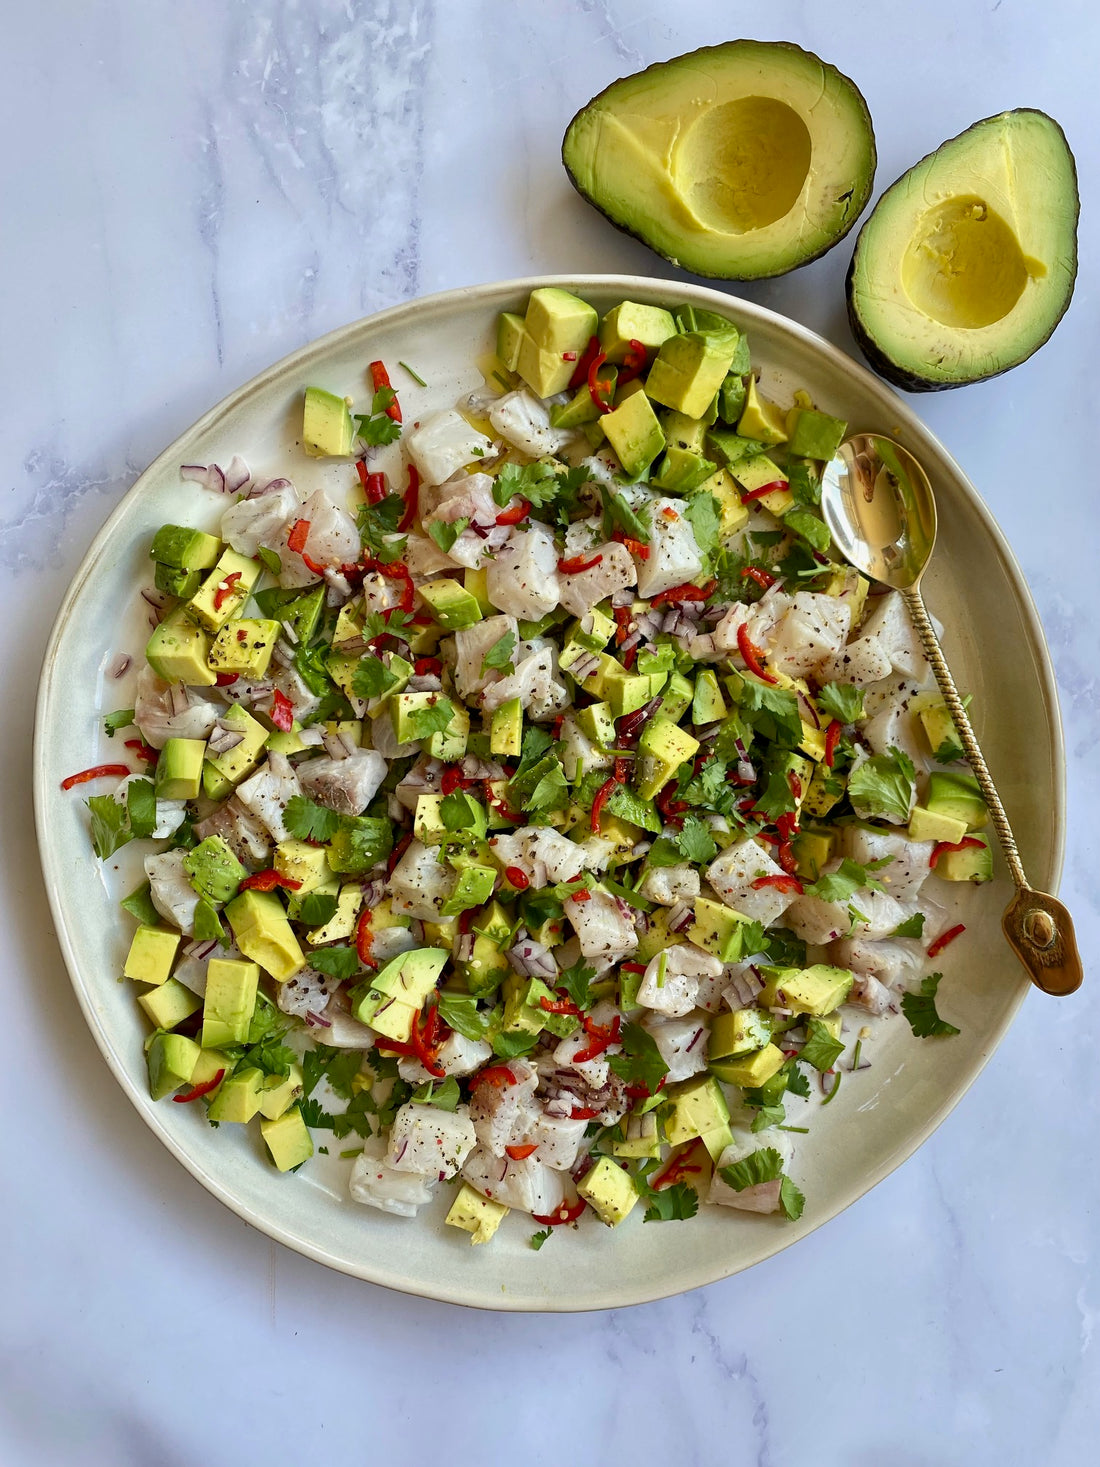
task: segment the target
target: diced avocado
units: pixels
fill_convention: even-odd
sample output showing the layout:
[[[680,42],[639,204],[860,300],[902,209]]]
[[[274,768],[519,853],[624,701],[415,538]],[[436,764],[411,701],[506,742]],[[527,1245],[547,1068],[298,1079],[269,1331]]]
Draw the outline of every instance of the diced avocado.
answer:
[[[296,594],[282,606],[276,614],[275,619],[290,626],[299,643],[309,643],[316,632],[325,603],[326,586],[322,584],[302,594]]]
[[[188,572],[210,568],[217,562],[223,544],[218,537],[190,527],[165,523],[154,535],[149,554],[154,561]]]
[[[819,878],[827,862],[831,859],[835,843],[835,834],[831,831],[821,831],[803,830],[792,839],[792,847],[796,862],[797,874],[804,882],[813,882]]]
[[[158,562],[154,569],[154,584],[157,590],[184,600],[190,599],[198,590],[202,580],[201,571],[186,571]]]
[[[597,312],[581,299],[559,288],[543,287],[532,292],[528,303],[517,366],[518,372],[539,397],[546,398],[566,389],[576,367],[576,362],[596,331],[598,320]]]
[[[215,1093],[208,1110],[208,1119],[219,1124],[223,1122],[245,1124],[258,1114],[263,1095],[264,1072],[256,1067],[249,1067],[227,1078]]]
[[[211,958],[207,966],[207,982],[203,1005],[202,1045],[206,1048],[246,1042],[256,1003],[260,969],[255,962],[244,962],[233,959]]]
[[[825,817],[844,795],[846,780],[844,775],[828,768],[820,764],[815,770],[803,799],[803,811],[818,818]]]
[[[520,350],[525,330],[524,318],[512,312],[502,312],[498,318],[496,354],[503,366],[509,371],[515,371],[518,365]]]
[[[669,450],[674,448],[702,459],[707,457],[706,448],[707,426],[701,419],[690,417],[680,412],[670,409],[662,412],[659,417]]]
[[[363,902],[363,890],[358,882],[344,884],[339,889],[336,908],[331,918],[324,924],[307,932],[307,939],[311,946],[317,947],[334,942],[349,939],[355,930],[359,912]]]
[[[553,428],[575,428],[594,423],[600,418],[601,410],[586,381],[575,393],[568,403],[555,403],[550,405],[550,423]],[[614,387],[615,369],[604,367],[601,371],[601,381],[607,383],[609,390]]]
[[[733,1140],[729,1124],[729,1109],[719,1083],[711,1076],[698,1076],[676,1088],[670,1100],[665,1126],[666,1138],[670,1145],[677,1146],[700,1136],[714,1161]]]
[[[216,675],[207,665],[210,640],[205,631],[191,621],[183,607],[178,607],[161,621],[148,640],[145,651],[146,660],[157,675],[167,682],[182,682],[191,686],[210,686],[216,682]]]
[[[439,814],[440,805],[445,797],[441,794],[425,793],[418,795],[413,830],[415,839],[426,845],[439,845],[448,838],[449,833]]]
[[[149,1076],[150,1094],[154,1100],[160,1100],[183,1085],[190,1083],[200,1052],[200,1047],[194,1040],[181,1035],[166,1033],[157,1033],[151,1038],[146,1055]]]
[[[208,664],[216,672],[233,672],[250,679],[262,679],[266,675],[273,651],[281,632],[280,623],[273,620],[254,618],[231,619],[218,632],[208,655]]]
[[[724,718],[727,713],[727,707],[719,686],[717,676],[712,669],[704,669],[697,674],[693,693],[691,721],[696,727],[716,722]]]
[[[831,1012],[846,1000],[854,980],[853,974],[849,970],[824,964],[815,964],[805,968],[761,968],[767,983],[756,1001],[764,1007],[783,1007],[795,1012],[822,1016]]]
[[[659,711],[660,715],[673,722],[677,721],[692,702],[694,694],[693,686],[680,672],[672,672],[662,694],[662,702]]]
[[[930,812],[965,821],[968,831],[981,830],[988,822],[988,812],[977,781],[971,774],[935,771],[930,775],[926,807]]]
[[[722,903],[700,895],[694,902],[695,921],[686,933],[689,941],[720,958],[724,962],[732,962],[749,955],[742,952],[744,928],[749,924],[749,919]]]
[[[438,979],[448,959],[448,953],[440,948],[423,947],[410,950],[389,961],[370,979],[369,988],[381,994],[396,998],[418,1009],[434,990]]]
[[[789,434],[787,447],[790,454],[820,461],[828,461],[834,456],[847,431],[847,422],[819,411],[807,408],[795,408],[788,423]]]
[[[603,416],[601,422],[604,431],[622,466],[624,472],[630,479],[642,475],[665,447],[665,437],[646,392],[639,392],[628,397],[610,413]]]
[[[275,1074],[266,1076],[261,1097],[260,1114],[269,1120],[279,1119],[302,1094],[304,1089],[303,1072],[299,1065],[291,1064],[289,1073],[285,1078]]]
[[[778,486],[770,492],[761,496],[754,502],[781,518],[794,504],[793,496],[787,486],[786,474],[766,455],[760,454],[753,458],[744,460],[732,466],[730,472],[745,493],[752,493],[774,483]]]
[[[506,1206],[482,1195],[469,1184],[463,1182],[445,1218],[445,1224],[465,1231],[471,1235],[470,1241],[472,1245],[484,1244],[492,1238],[510,1209]]]
[[[468,628],[482,619],[481,607],[476,597],[457,581],[450,578],[441,578],[418,587],[419,594],[438,623],[451,630]]]
[[[713,429],[706,434],[706,445],[707,455],[725,467],[730,468],[737,464],[760,456],[767,445],[754,438],[745,438],[736,433],[719,429]]]
[[[299,1107],[295,1105],[277,1118],[260,1121],[260,1132],[274,1164],[280,1172],[286,1172],[300,1165],[311,1157],[314,1151],[312,1139]]]
[[[955,762],[950,756],[958,757],[961,746],[951,715],[941,697],[931,693],[918,696],[911,701],[909,710],[926,738],[928,747],[933,756],[940,758],[942,762]]]
[[[649,675],[645,676],[626,674],[624,676],[611,680],[604,694],[608,700],[616,717],[620,717],[643,707],[657,694],[664,685],[665,679],[663,675]]]
[[[677,326],[670,312],[659,307],[624,300],[605,314],[600,323],[598,335],[601,347],[611,362],[622,363],[634,343],[639,343],[649,355],[657,351],[666,339],[676,334]]]
[[[634,775],[634,787],[643,799],[654,798],[686,760],[694,758],[700,747],[699,741],[663,715],[655,714],[644,726],[638,741],[638,754]]]
[[[441,908],[441,915],[446,916],[457,915],[466,910],[483,905],[491,896],[496,882],[496,869],[481,865],[471,865],[460,871],[454,889]]]
[[[353,990],[354,1015],[362,1022],[368,1024],[385,1037],[404,1042],[409,1039],[417,1009],[412,1005],[372,990],[365,991],[357,1000],[354,996],[359,990]]]
[[[310,457],[349,456],[353,448],[355,433],[354,421],[345,399],[321,388],[311,386],[305,389],[303,409],[302,436],[302,448]]]
[[[744,406],[747,392],[744,373],[736,371],[736,358],[734,365],[724,380],[718,394],[718,415],[724,423],[735,425],[741,416]]]
[[[283,982],[304,966],[305,958],[299,943],[290,926],[285,910],[276,894],[248,889],[233,899],[225,909],[239,949],[245,957],[255,962],[277,981]]]
[[[911,812],[907,834],[909,839],[915,841],[926,841],[947,842],[953,844],[960,842],[967,833],[967,826],[964,820],[929,810],[917,804]]]
[[[599,747],[605,749],[614,747],[616,735],[614,716],[607,702],[597,702],[578,710],[575,716],[578,726],[583,734]]]
[[[278,843],[275,849],[273,863],[275,870],[281,875],[300,883],[297,896],[305,896],[330,879],[326,851],[305,841],[293,839]]]
[[[599,1158],[577,1186],[577,1191],[591,1206],[601,1221],[610,1227],[618,1226],[625,1219],[638,1201],[638,1195],[629,1172],[622,1169],[607,1156]]]
[[[710,1066],[713,1075],[723,1082],[747,1088],[757,1088],[761,1086],[781,1069],[784,1063],[783,1053],[776,1045],[769,1043],[762,1048],[744,1057],[723,1059],[715,1062]]]
[[[968,881],[979,883],[991,880],[993,876],[993,854],[987,837],[972,833],[966,838],[981,841],[981,847],[968,847],[961,851],[948,851],[941,853],[934,874],[947,881]]]
[[[650,480],[652,487],[664,493],[687,495],[697,489],[715,473],[716,467],[715,463],[692,452],[670,445],[663,456],[657,472]]]
[[[273,730],[269,733],[266,747],[269,754],[276,753],[288,756],[302,752],[308,745],[301,739],[301,726],[295,723],[290,731]]]
[[[464,589],[476,598],[483,617],[489,617],[496,614],[496,610],[488,596],[487,585],[487,570],[483,568],[478,569],[466,568],[463,574],[463,581]]]
[[[286,896],[288,917],[293,921],[301,920],[301,912],[304,900],[308,895],[331,897],[338,903],[340,891],[339,877],[331,872],[327,865],[327,852],[322,849],[321,853],[326,859],[325,879],[308,891],[303,890],[294,892],[288,891]]]
[[[688,332],[668,338],[661,347],[646,380],[646,393],[653,400],[693,418],[700,418],[707,412],[729,369],[738,341],[736,329],[728,331]]]
[[[209,799],[216,802],[220,802],[228,798],[234,788],[234,782],[228,779],[208,760],[204,762],[202,774],[202,786],[203,794]]]
[[[747,386],[745,404],[737,428],[738,434],[772,446],[786,441],[787,435],[785,414],[778,406],[758,393],[756,380],[750,376]]]
[[[240,884],[249,874],[224,840],[216,835],[211,835],[189,850],[184,857],[183,865],[192,886],[200,895],[217,904],[224,903],[236,894]]]
[[[202,767],[206,746],[205,740],[197,739],[169,738],[165,744],[158,759],[155,778],[156,794],[164,800],[192,800],[198,797],[201,786]]]
[[[521,751],[523,718],[521,701],[517,698],[507,701],[494,710],[491,716],[490,737],[490,752],[494,755],[518,757]]]
[[[868,580],[850,567],[835,567],[828,581],[823,588],[823,593],[843,599],[850,608],[850,626],[853,631],[861,622],[865,608],[869,585]]]
[[[629,1115],[624,1118],[612,1140],[612,1152],[614,1156],[628,1159],[660,1157],[662,1141],[655,1113],[647,1113],[640,1115]]]
[[[172,977],[162,984],[139,996],[138,1002],[156,1028],[167,1030],[173,1029],[201,1007],[202,999]]]
[[[208,632],[215,633],[227,622],[238,614],[249,596],[262,570],[261,563],[226,548],[198,591],[186,605],[187,615]]]
[[[710,494],[718,505],[722,538],[726,539],[744,526],[749,517],[748,507],[743,503],[740,490],[729,469],[721,468],[701,485],[698,492],[702,494]]]
[[[596,607],[592,607],[584,618],[573,621],[567,629],[565,640],[566,644],[577,644],[589,651],[601,653],[616,631],[614,619]]]
[[[205,1085],[217,1079],[220,1070],[223,1079],[233,1068],[233,1060],[222,1051],[203,1049],[199,1054],[190,1081],[191,1086]]]
[[[471,957],[461,965],[465,974],[468,990],[476,997],[488,997],[494,992],[511,972],[509,965],[496,942],[490,937],[477,933],[475,937]]]
[[[138,928],[133,937],[123,969],[124,976],[136,981],[159,986],[169,978],[181,935],[180,933],[162,928],[142,925]]]
[[[711,1061],[740,1056],[758,1049],[769,1043],[772,1037],[773,1027],[769,1016],[754,1008],[746,1008],[722,1013],[712,1019],[707,1057]]]
[[[242,734],[242,741],[221,755],[208,754],[207,763],[233,785],[239,783],[257,762],[268,740],[268,730],[241,705],[235,703],[222,716],[222,723],[229,726],[231,730]]]

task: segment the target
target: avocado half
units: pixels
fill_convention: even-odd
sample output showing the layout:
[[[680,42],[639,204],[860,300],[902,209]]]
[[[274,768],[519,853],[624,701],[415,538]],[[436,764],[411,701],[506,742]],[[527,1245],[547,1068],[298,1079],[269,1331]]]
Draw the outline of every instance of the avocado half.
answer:
[[[855,223],[869,198],[876,164],[875,141],[868,108],[858,88],[835,68],[791,43],[739,40],[690,52],[613,83],[578,112],[567,128],[562,147],[563,162],[575,188],[616,226],[633,235],[674,264],[706,277],[748,280],[780,275],[821,255],[838,242]]]
[[[991,378],[1023,362],[1049,338],[1069,305],[1077,271],[1078,188],[1074,159],[1059,124],[1041,111],[1022,108],[979,121],[916,164],[884,193],[860,231],[847,277],[848,316],[858,344],[872,366],[892,383],[912,391],[939,390]]]

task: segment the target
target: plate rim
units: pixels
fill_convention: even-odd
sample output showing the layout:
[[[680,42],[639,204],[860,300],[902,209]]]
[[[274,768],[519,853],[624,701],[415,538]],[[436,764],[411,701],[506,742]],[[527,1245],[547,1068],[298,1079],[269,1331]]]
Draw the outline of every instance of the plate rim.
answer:
[[[499,297],[523,295],[544,285],[584,292],[664,289],[673,297],[697,301],[767,323],[812,349],[832,368],[893,401],[897,424],[931,444],[961,485],[990,540],[1015,595],[1024,620],[1049,725],[1053,795],[1049,888],[1056,895],[1063,875],[1066,837],[1066,775],[1064,733],[1054,668],[1047,640],[1027,581],[1005,535],[979,491],[932,430],[891,386],[826,338],[779,312],[708,285],[633,274],[573,272],[527,276],[451,288],[401,302],[336,328],[284,355],[211,406],[157,455],[123,495],[88,546],[58,608],[46,647],[36,699],[32,748],[34,822],[42,874],[58,944],[84,1019],[116,1082],[158,1140],[210,1194],[250,1226],[296,1252],[345,1275],[398,1292],[460,1306],[509,1313],[580,1313],[635,1306],[674,1296],[726,1279],[784,1250],[769,1246],[770,1233],[761,1228],[760,1249],[730,1268],[717,1256],[690,1281],[670,1287],[640,1279],[628,1298],[613,1295],[582,1301],[554,1295],[541,1302],[499,1294],[488,1300],[481,1288],[469,1290],[383,1277],[384,1270],[351,1263],[253,1209],[207,1171],[201,1161],[171,1135],[130,1074],[77,971],[77,958],[53,870],[56,859],[46,833],[46,709],[51,700],[59,649],[84,586],[133,501],[167,468],[180,463],[183,445],[238,408],[273,381],[357,334],[459,303],[475,306]],[[820,1228],[863,1197],[919,1149],[960,1102],[1002,1042],[1031,986],[1021,975],[1002,1018],[966,1079],[882,1163],[860,1176],[856,1189],[789,1240],[788,1246]]]

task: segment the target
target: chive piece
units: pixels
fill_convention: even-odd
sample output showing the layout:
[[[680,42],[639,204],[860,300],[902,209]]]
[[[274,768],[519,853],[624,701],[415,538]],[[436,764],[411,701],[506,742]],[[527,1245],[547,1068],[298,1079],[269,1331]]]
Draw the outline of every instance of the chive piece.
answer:
[[[364,1148],[362,1146],[357,1148],[351,1148],[346,1150],[342,1150],[339,1154],[341,1158],[350,1158],[355,1157],[361,1154]]]
[[[836,1077],[832,1088],[822,1101],[822,1105],[827,1105],[835,1096],[839,1090],[842,1077],[842,1073],[839,1069],[836,1073]]]
[[[861,1053],[862,1043],[862,1039],[857,1039],[853,1053],[852,1061],[850,1067],[850,1072],[854,1072],[858,1070]]]
[[[805,1127],[786,1125],[779,1125],[776,1129],[789,1132],[793,1132],[803,1134],[809,1134],[809,1128]]]
[[[403,361],[399,361],[399,364],[418,385],[425,387],[428,385],[426,382],[413,368]]]

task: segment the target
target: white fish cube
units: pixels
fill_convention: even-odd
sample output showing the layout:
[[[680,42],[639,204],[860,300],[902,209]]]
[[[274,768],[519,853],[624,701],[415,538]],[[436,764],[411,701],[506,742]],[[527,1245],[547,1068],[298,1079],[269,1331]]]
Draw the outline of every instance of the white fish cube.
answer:
[[[428,417],[404,439],[405,445],[425,484],[438,485],[469,464],[489,454],[492,448],[492,441],[476,430],[455,409],[448,409]]]

